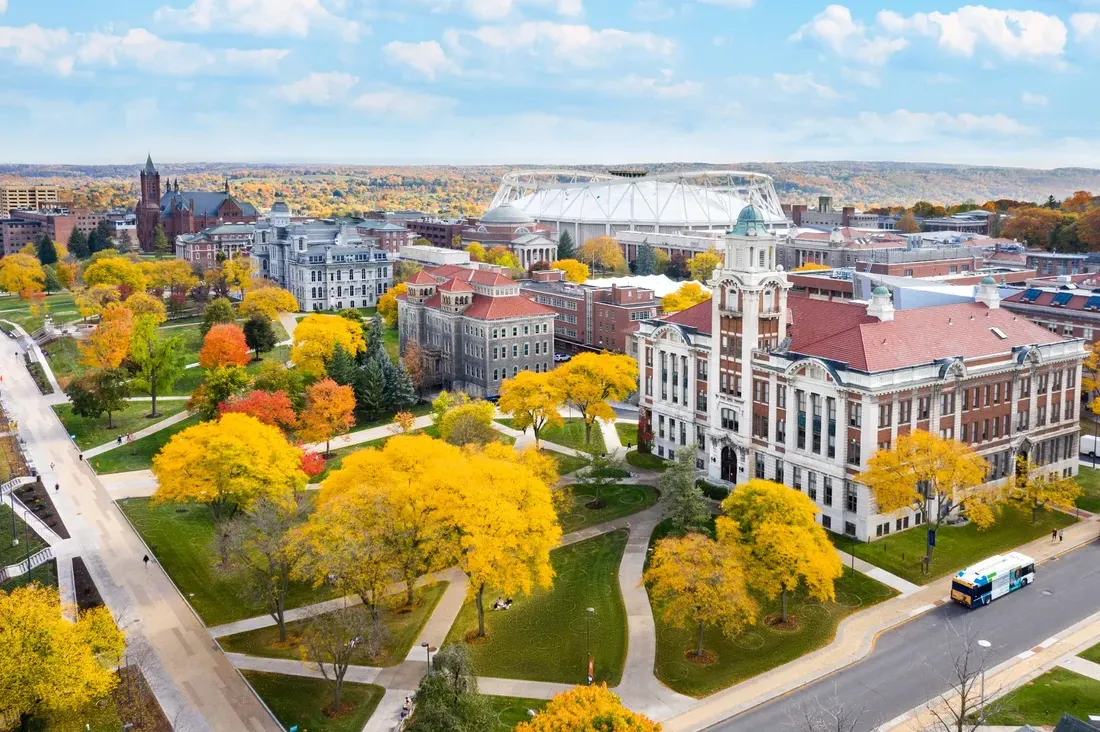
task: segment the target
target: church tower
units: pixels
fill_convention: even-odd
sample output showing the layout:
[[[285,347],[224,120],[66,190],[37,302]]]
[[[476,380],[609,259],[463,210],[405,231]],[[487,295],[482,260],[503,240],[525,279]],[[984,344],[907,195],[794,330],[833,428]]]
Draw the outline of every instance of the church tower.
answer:
[[[779,348],[786,334],[788,278],[776,261],[778,239],[767,230],[766,223],[755,207],[748,206],[741,211],[736,223],[725,236],[724,264],[715,271],[709,284],[712,291],[711,333],[713,346],[708,366],[709,388],[715,399],[709,412],[709,446],[712,458],[708,467],[711,477],[736,484],[752,477],[749,461],[755,412],[754,395],[755,382],[768,380],[768,375],[754,373],[754,353],[766,358],[766,352]]]
[[[142,251],[149,252],[153,251],[156,227],[160,222],[160,205],[161,195],[160,176],[149,155],[146,163],[140,174],[140,196],[136,212],[137,218],[137,231],[139,244]]]

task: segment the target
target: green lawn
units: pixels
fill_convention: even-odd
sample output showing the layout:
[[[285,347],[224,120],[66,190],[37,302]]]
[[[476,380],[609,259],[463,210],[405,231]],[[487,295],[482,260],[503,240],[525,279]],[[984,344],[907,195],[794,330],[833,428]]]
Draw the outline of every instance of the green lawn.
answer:
[[[1029,725],[1055,725],[1066,712],[1080,719],[1088,719],[1088,715],[1100,713],[1100,682],[1060,667],[1056,667],[991,703],[986,721],[991,725],[1010,726]]]
[[[638,468],[660,472],[664,472],[668,465],[667,461],[653,454],[648,454],[640,453],[635,449],[627,453],[626,458],[626,462],[631,465]]]
[[[34,569],[28,574],[18,576],[0,585],[0,590],[10,592],[16,588],[34,583],[47,587],[58,587],[56,560],[50,560]]]
[[[90,459],[89,462],[99,475],[147,469],[151,468],[152,459],[174,435],[202,421],[198,415],[193,415],[170,427],[111,450]]]
[[[622,445],[626,447],[628,443],[633,446],[638,446],[638,427],[637,423],[626,423],[616,422],[615,427]]]
[[[19,543],[13,547],[12,543],[13,521],[12,511],[7,503],[0,503],[0,568],[19,563],[27,557],[27,540],[30,544],[30,556],[46,547],[46,543],[32,530],[27,531],[28,527],[23,520],[21,513],[17,513],[14,524],[14,531]]]
[[[351,431],[356,432],[377,427],[392,425],[394,420],[394,414],[388,414],[377,419],[369,421],[362,417],[357,416],[357,421]],[[421,402],[411,408],[408,411],[417,417],[432,413],[432,406],[430,402]]]
[[[242,674],[284,727],[297,726],[300,732],[361,732],[386,692],[381,686],[345,682],[341,691],[341,702],[350,705],[350,710],[335,718],[327,716],[323,710],[332,703],[334,689],[331,683],[322,679],[244,670]]]
[[[1100,643],[1087,649],[1079,654],[1078,655],[1083,658],[1091,661],[1095,663],[1100,663]]]
[[[399,606],[397,610],[383,609],[382,620],[389,633],[386,644],[378,656],[370,656],[365,653],[365,646],[360,646],[364,652],[356,652],[351,664],[378,667],[392,666],[402,663],[445,591],[448,583],[439,582],[417,589],[417,603],[411,611]],[[302,633],[308,621],[287,622],[287,643],[279,643],[277,626],[255,630],[220,638],[219,642],[226,651],[264,657],[277,658],[300,659],[299,645]],[[404,594],[391,598],[396,602],[404,603]]]
[[[78,447],[82,450],[90,449],[114,440],[117,436],[139,431],[184,410],[186,406],[186,401],[170,401],[158,402],[159,417],[151,419],[146,417],[151,408],[151,403],[142,401],[130,402],[120,411],[113,414],[113,426],[109,428],[106,414],[96,418],[85,418],[74,415],[70,404],[53,405],[54,410],[69,434],[73,436]]]
[[[1077,480],[1083,492],[1076,502],[1076,506],[1083,510],[1091,512],[1100,512],[1100,470],[1086,467],[1082,463]]]
[[[586,452],[596,454],[602,453],[606,451],[602,433],[598,424],[593,425],[591,432],[591,442],[586,444],[584,438],[584,424],[582,418],[566,418],[562,427],[547,426],[540,430],[540,440]],[[511,428],[514,421],[510,418],[502,418],[495,421]]]
[[[0,319],[16,323],[23,327],[28,333],[32,333],[44,325],[45,313],[39,316],[32,315],[30,311],[30,302],[22,301],[15,297],[0,298]],[[48,312],[56,316],[54,322],[59,324],[79,318],[79,313],[61,314],[76,310],[71,293],[56,293],[47,295],[44,300],[48,306]]]
[[[83,375],[87,368],[79,363],[80,354],[76,339],[69,337],[65,337],[44,346],[44,350],[48,352],[47,361],[55,376],[63,388],[73,379]]]
[[[497,721],[495,728],[487,732],[511,732],[521,721],[528,721],[531,717],[528,710],[540,711],[548,704],[548,700],[511,697],[487,696],[490,707],[496,715]]]
[[[557,464],[559,475],[564,476],[588,465],[590,461],[584,458],[545,449],[540,449],[541,453],[554,459]]]
[[[601,501],[605,506],[600,509],[592,509],[584,505],[594,500],[595,492],[590,486],[578,483],[570,486],[573,497],[573,509],[568,513],[560,516],[560,522],[564,533],[568,533],[626,516],[649,508],[657,502],[658,496],[656,489],[650,486],[640,485],[621,484],[601,490]]]
[[[890,598],[897,594],[888,587],[862,574],[845,567],[843,577],[836,582],[836,602],[823,603],[810,599],[801,591],[788,596],[788,614],[799,623],[795,631],[778,631],[764,625],[758,620],[781,611],[781,599],[769,600],[757,593],[760,608],[757,625],[748,628],[730,640],[715,627],[704,627],[704,648],[718,655],[716,662],[710,665],[699,665],[687,659],[685,654],[695,650],[696,632],[695,627],[677,628],[665,621],[657,604],[652,607],[658,640],[655,670],[657,678],[674,690],[695,698],[701,698],[796,659],[828,644],[833,639],[838,625],[844,617]],[[671,521],[666,519],[655,529],[650,545],[671,532]]]
[[[1005,506],[995,525],[987,531],[979,531],[973,523],[960,527],[943,526],[937,533],[930,575],[921,574],[920,560],[923,556],[927,539],[926,526],[920,526],[899,532],[873,542],[856,545],[856,556],[917,584],[925,584],[983,559],[1012,549],[1044,536],[1049,536],[1053,528],[1062,528],[1075,522],[1073,517],[1059,512],[1042,510],[1037,513],[1036,524],[1030,522],[1030,513],[1010,505]],[[850,551],[850,539],[836,534],[829,535],[843,551]]]
[[[471,651],[479,675],[540,681],[579,684],[586,681],[586,622],[591,623],[590,647],[595,660],[595,680],[613,686],[619,683],[626,655],[627,631],[625,610],[618,584],[618,568],[627,540],[627,531],[617,531],[552,551],[551,558],[556,574],[552,590],[535,590],[530,596],[516,595],[511,610],[494,612],[490,609],[500,593],[487,587],[484,594],[487,639],[472,640]],[[460,642],[478,627],[473,601],[465,603],[448,635],[446,643]],[[594,619],[586,621],[587,607],[595,608]]]
[[[118,501],[119,506],[151,549],[155,558],[208,626],[213,626],[265,614],[262,608],[245,603],[236,592],[236,581],[233,575],[220,572],[216,566],[218,560],[213,547],[214,525],[206,506],[167,503],[154,506],[149,498],[134,498]],[[314,589],[306,583],[293,583],[289,591],[285,607],[293,608],[329,599],[333,593],[326,587]]]

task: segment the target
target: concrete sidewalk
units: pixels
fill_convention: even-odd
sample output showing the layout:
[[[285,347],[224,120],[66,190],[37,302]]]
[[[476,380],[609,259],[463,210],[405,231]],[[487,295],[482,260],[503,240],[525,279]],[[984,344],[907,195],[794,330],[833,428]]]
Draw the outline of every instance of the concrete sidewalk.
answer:
[[[852,568],[894,589],[904,596],[920,591],[921,587],[850,554],[837,546],[836,550],[845,566]]]
[[[394,424],[387,424],[342,435],[331,440],[330,449],[335,450],[393,436],[398,433],[394,431]],[[424,415],[416,418],[413,429],[421,430],[432,425],[432,415]],[[304,450],[311,452],[324,452],[326,443],[311,443],[302,446]]]
[[[133,433],[134,441],[169,428],[191,416],[190,412],[184,410],[138,431]],[[115,449],[124,449],[129,445],[124,434],[121,445],[115,440],[84,451],[83,452],[85,460]]]

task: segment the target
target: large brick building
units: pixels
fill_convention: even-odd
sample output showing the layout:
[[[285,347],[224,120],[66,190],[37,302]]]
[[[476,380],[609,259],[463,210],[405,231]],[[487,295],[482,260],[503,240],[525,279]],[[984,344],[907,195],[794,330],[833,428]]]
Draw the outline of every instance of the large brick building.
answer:
[[[137,230],[140,247],[144,251],[153,251],[155,234],[158,225],[162,226],[170,245],[180,235],[197,233],[205,229],[228,223],[254,223],[257,219],[256,209],[250,204],[236,199],[231,194],[227,180],[223,191],[181,191],[178,182],[166,184],[162,193],[160,175],[150,156],[140,174],[140,197],[137,209]]]
[[[88,236],[108,215],[104,212],[95,212],[88,209],[63,207],[65,208],[48,208],[36,210],[19,210],[11,212],[14,217],[38,223],[42,232],[48,235],[53,241],[66,244],[74,230],[79,230]]]
[[[475,397],[496,397],[503,379],[514,377],[521,369],[547,373],[553,367],[554,311],[521,295],[519,284],[496,271],[445,265],[417,273],[407,281],[408,292],[398,297],[400,348],[404,356],[410,343],[418,344],[424,361],[425,385],[466,392]]]
[[[43,230],[39,223],[21,218],[0,219],[0,257],[17,253],[29,243],[35,243],[41,237]]]
[[[1001,307],[995,282],[985,279],[974,302],[895,311],[888,290],[877,287],[869,303],[819,300],[790,294],[787,275],[776,266],[776,241],[750,206],[725,241],[725,266],[713,274],[713,300],[664,319],[648,321],[638,330],[641,422],[652,431],[654,453],[667,458],[680,446],[695,445],[698,468],[711,480],[734,486],[755,477],[771,479],[803,491],[818,505],[825,528],[869,540],[922,523],[925,517],[911,511],[880,515],[867,488],[854,481],[872,454],[911,430],[925,430],[971,445],[990,462],[989,481],[1005,481],[1014,469],[1014,458],[1022,454],[1049,470],[1076,474],[1078,446],[1077,412],[1083,343],[1039,327]]]

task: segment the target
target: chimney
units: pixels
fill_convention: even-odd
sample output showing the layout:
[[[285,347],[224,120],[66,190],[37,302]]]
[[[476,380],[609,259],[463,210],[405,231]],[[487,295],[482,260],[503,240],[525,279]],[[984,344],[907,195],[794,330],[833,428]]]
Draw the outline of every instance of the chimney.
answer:
[[[987,276],[980,283],[976,297],[976,302],[985,304],[990,309],[999,309],[1000,305],[999,289],[995,281],[991,276]]]
[[[895,311],[892,302],[892,297],[888,289],[881,284],[874,288],[870,302],[867,308],[867,314],[876,318],[880,321],[884,322],[893,320]]]

